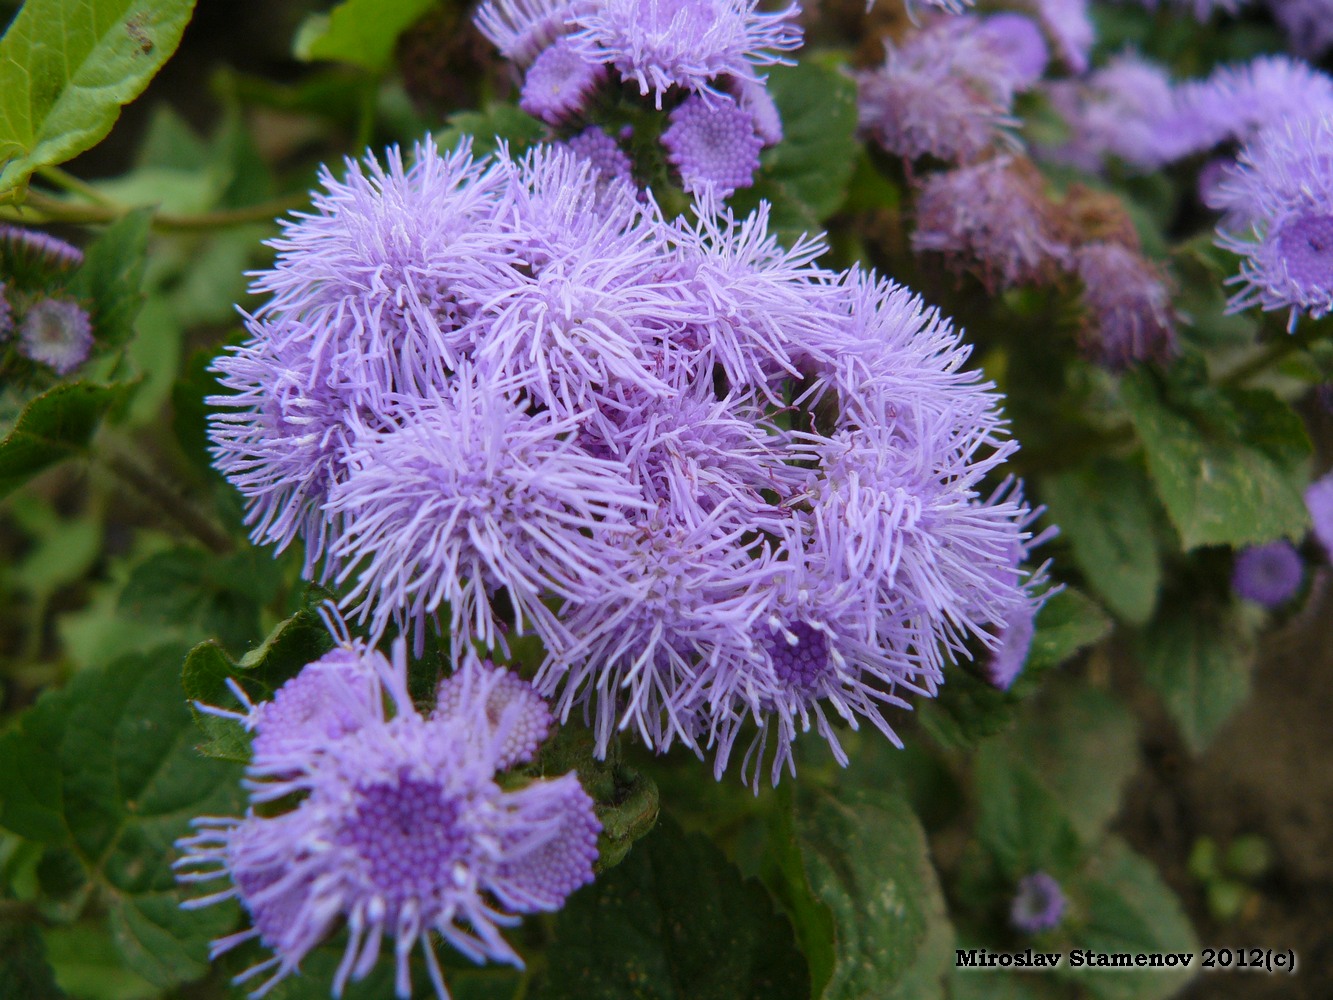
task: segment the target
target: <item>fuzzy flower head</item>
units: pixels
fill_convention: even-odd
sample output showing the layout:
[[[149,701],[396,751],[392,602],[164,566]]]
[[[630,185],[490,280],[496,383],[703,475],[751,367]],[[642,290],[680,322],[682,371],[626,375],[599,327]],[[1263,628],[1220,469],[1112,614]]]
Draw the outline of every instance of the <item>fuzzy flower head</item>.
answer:
[[[1329,559],[1333,561],[1333,472],[1311,483],[1304,493],[1305,502],[1312,521],[1314,535],[1321,545]]]
[[[1178,351],[1169,290],[1160,271],[1139,254],[1119,244],[1097,242],[1080,247],[1074,254],[1074,268],[1082,284],[1082,301],[1085,311],[1085,324],[1081,337],[1084,353],[1112,370],[1122,370],[1133,364],[1148,361],[1164,362]]]
[[[1270,0],[1269,6],[1274,17],[1286,33],[1290,47],[1297,55],[1313,61],[1333,46],[1333,0]]]
[[[60,375],[68,374],[80,366],[87,358],[93,343],[91,323],[87,312],[74,301],[63,298],[43,298],[29,306],[20,325],[18,349],[25,357],[54,369]]]
[[[1219,244],[1245,256],[1239,275],[1230,280],[1242,288],[1229,302],[1229,311],[1238,311],[1257,305],[1266,311],[1289,309],[1289,330],[1294,329],[1298,316],[1304,314],[1316,319],[1333,313],[1333,211],[1305,211],[1293,210],[1268,221],[1265,231],[1256,233],[1252,240],[1221,236]]]
[[[1227,141],[1247,142],[1262,130],[1285,119],[1333,115],[1333,78],[1302,61],[1278,55],[1256,57],[1251,62],[1221,66],[1205,79],[1180,86],[1176,95],[1176,108],[1166,128],[1178,130],[1190,140],[1180,155],[1205,151]]]
[[[607,77],[603,64],[588,62],[571,43],[568,38],[561,38],[544,50],[527,70],[519,104],[524,111],[552,125],[557,125],[582,111],[591,93]]]
[[[1029,0],[1030,5],[1052,42],[1058,56],[1068,69],[1077,74],[1083,74],[1088,70],[1091,50],[1095,39],[1095,30],[1089,9],[1089,0]]]
[[[577,157],[588,162],[592,168],[607,182],[617,182],[632,183],[632,165],[628,156],[613,136],[597,126],[590,127],[566,140],[565,147]]]
[[[1246,548],[1237,554],[1232,579],[1233,590],[1240,596],[1269,608],[1276,608],[1290,600],[1300,588],[1304,573],[1303,563],[1295,547],[1288,541],[1280,540],[1275,542]]]
[[[22,283],[41,283],[53,276],[68,274],[82,265],[84,258],[82,251],[68,243],[48,234],[16,226],[0,224],[0,270],[18,277]]]
[[[437,691],[436,707],[431,717],[435,719],[455,719],[459,725],[477,725],[484,720],[485,726],[498,735],[497,769],[504,770],[516,764],[531,760],[548,735],[553,721],[547,704],[528,683],[510,671],[469,658],[462,667],[441,682]],[[463,718],[475,713],[476,718]]]
[[[764,142],[756,132],[753,117],[728,97],[705,98],[692,95],[669,115],[670,125],[662,135],[662,142],[667,151],[667,159],[679,171],[684,189],[691,194],[699,194],[711,187],[718,198],[726,198],[740,188],[749,187],[759,166],[759,153]]]
[[[571,18],[579,11],[592,6],[587,0],[486,0],[478,9],[474,19],[477,28],[507,58],[521,67],[527,67],[549,46],[568,32]]]
[[[1023,878],[1018,885],[1010,910],[1010,920],[1014,928],[1026,934],[1037,934],[1057,928],[1064,917],[1067,907],[1067,900],[1058,881],[1047,872],[1037,872]]]
[[[923,184],[916,198],[917,225],[911,239],[914,251],[941,254],[957,270],[972,270],[992,289],[1037,283],[1053,277],[1068,252],[1059,239],[1049,202],[1042,191],[1040,174],[1025,161],[1005,156],[972,166],[931,174]]]
[[[1238,234],[1290,212],[1333,212],[1333,108],[1328,113],[1284,118],[1259,132],[1241,151],[1232,166],[1219,168],[1220,172],[1206,190],[1205,199],[1209,207],[1225,212],[1221,227],[1228,232]]]
[[[350,936],[333,984],[333,994],[372,971],[385,935],[394,939],[395,991],[403,999],[411,992],[410,957],[418,943],[438,997],[448,997],[433,941],[435,934],[475,962],[523,963],[498,930],[518,922],[520,914],[558,908],[572,891],[591,879],[599,827],[591,802],[573,773],[506,792],[494,780],[514,712],[504,711],[499,729],[486,722],[486,691],[464,690],[467,702],[428,719],[417,712],[408,696],[405,653],[400,639],[392,661],[365,647],[349,647],[344,654],[360,660],[359,675],[370,683],[371,700],[353,726],[325,740],[320,753],[304,756],[294,773],[284,753],[282,778],[274,782],[274,762],[256,748],[250,784],[254,801],[279,801],[269,789],[274,783],[293,807],[277,815],[199,819],[198,833],[177,843],[184,854],[175,866],[182,882],[228,878],[230,887],[185,904],[194,907],[236,897],[252,919],[252,929],[214,942],[214,955],[256,937],[275,954],[237,979],[243,981],[268,974],[253,995],[260,996],[298,969],[304,956],[343,923]]]
[[[720,94],[719,84],[725,79],[760,81],[759,68],[789,61],[782,55],[800,47],[803,35],[797,19],[801,9],[794,3],[778,12],[760,12],[757,0],[605,0],[575,15],[572,39],[589,61],[610,64],[624,80],[637,84],[641,95],[653,95],[658,110],[667,91],[674,87],[703,94]]]

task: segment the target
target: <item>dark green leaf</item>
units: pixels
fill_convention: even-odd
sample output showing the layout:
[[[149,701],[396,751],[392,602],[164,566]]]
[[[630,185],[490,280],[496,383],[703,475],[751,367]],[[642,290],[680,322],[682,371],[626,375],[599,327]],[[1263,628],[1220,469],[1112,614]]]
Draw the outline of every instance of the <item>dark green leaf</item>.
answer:
[[[129,388],[124,385],[95,385],[87,383],[68,383],[58,385],[32,400],[23,410],[13,428],[0,444],[0,500],[47,467],[84,452],[103,417],[125,398]]]
[[[34,923],[0,923],[0,997],[13,998],[17,1000],[64,1000],[65,995],[57,986],[47,959],[45,946]]]
[[[194,7],[194,0],[27,0],[0,42],[0,194],[23,183],[37,167],[61,163],[96,144],[111,128],[123,106],[135,98],[175,50]]]
[[[976,760],[975,779],[979,808],[976,836],[980,844],[993,858],[1000,872],[1012,883],[1035,871],[1045,870],[1059,877],[1072,870],[1079,857],[1078,837],[1055,796],[1044,786],[1031,765],[1002,744],[990,743],[983,746]]]
[[[1037,614],[1034,635],[1025,670],[1014,687],[1021,691],[1025,677],[1033,677],[1048,669],[1061,665],[1083,649],[1097,643],[1111,631],[1111,623],[1100,607],[1075,588],[1067,586],[1046,602]]]
[[[44,746],[15,730],[0,735],[0,825],[28,839],[53,844],[63,843],[69,836],[64,824],[61,794],[61,772],[58,758]]]
[[[1124,378],[1123,396],[1145,447],[1149,468],[1158,492],[1187,550],[1203,545],[1263,543],[1282,537],[1301,537],[1308,526],[1308,516],[1302,497],[1311,447],[1301,421],[1290,407],[1268,391],[1193,387],[1165,394],[1149,373],[1139,371]]]
[[[1198,943],[1177,897],[1163,882],[1151,864],[1117,839],[1110,837],[1089,864],[1083,876],[1083,911],[1074,927],[1073,946],[1101,953],[1124,954],[1160,954],[1169,952],[1194,955],[1189,967],[1182,969],[1136,969],[1132,971],[1069,967],[1067,961],[1056,967],[1056,973],[1080,983],[1088,994],[1101,1000],[1161,1000],[1176,993],[1199,968]]]
[[[344,0],[329,13],[310,15],[298,32],[294,45],[296,57],[305,61],[331,60],[352,64],[378,73],[387,69],[391,62],[398,37],[435,4],[436,0]]]
[[[670,819],[663,819],[651,835],[640,841],[624,862],[572,897],[559,916],[545,980],[535,993],[538,1000],[631,1000],[778,1000],[805,1000],[809,995],[809,977],[788,925],[757,881],[744,879],[712,842],[698,834],[684,835]]]
[[[106,928],[89,922],[82,922],[72,925],[50,928],[43,932],[48,954],[58,982],[76,1000],[150,1000],[159,996],[161,991],[150,982],[126,968]]]
[[[826,970],[812,963],[813,996],[828,1000],[936,995],[952,949],[952,933],[944,919],[944,905],[923,831],[906,801],[890,795],[861,793],[840,801],[820,791],[797,797],[796,830],[803,871],[811,896],[826,908],[831,920],[833,965]]]
[[[259,646],[234,661],[217,642],[209,641],[196,646],[186,656],[181,682],[189,702],[233,709],[238,708],[226,682],[230,677],[240,684],[252,701],[269,700],[280,685],[332,648],[333,640],[315,612],[303,609],[277,625]],[[238,722],[194,710],[196,720],[209,739],[198,749],[209,757],[245,763],[250,758],[249,738]]]
[[[545,135],[545,128],[541,122],[510,104],[492,103],[480,111],[462,111],[449,116],[447,127],[436,134],[436,141],[441,151],[453,150],[464,137],[472,136],[474,152],[478,155],[494,152],[502,142],[508,143],[511,153],[518,154]]]
[[[1149,480],[1137,464],[1109,458],[1042,480],[1042,493],[1051,520],[1060,526],[1061,536],[1071,544],[1075,561],[1089,584],[1120,618],[1139,625],[1151,618],[1161,580],[1161,563],[1156,538],[1155,512]]]
[[[1011,693],[997,689],[994,685],[965,669],[959,668],[951,671],[935,700],[919,703],[917,714],[919,723],[941,747],[957,749],[968,749],[976,746],[979,742],[1004,730],[1012,723],[1017,697]]]
[[[1166,602],[1157,618],[1140,634],[1135,647],[1147,681],[1160,695],[1190,749],[1197,753],[1205,749],[1221,726],[1249,695],[1253,650],[1247,636],[1240,629],[1234,607],[1216,607],[1183,599]]]
[[[48,693],[21,719],[16,756],[27,761],[44,750],[58,761],[59,806],[68,835],[66,840],[88,886],[98,891],[110,913],[116,943],[126,964],[162,988],[206,973],[208,940],[229,928],[237,914],[227,907],[195,911],[181,910],[170,866],[176,839],[185,834],[192,816],[239,811],[239,769],[200,757],[192,747],[194,729],[176,684],[182,651],[169,646],[150,653],[122,658],[103,669],[91,669],[77,674],[66,688]]]

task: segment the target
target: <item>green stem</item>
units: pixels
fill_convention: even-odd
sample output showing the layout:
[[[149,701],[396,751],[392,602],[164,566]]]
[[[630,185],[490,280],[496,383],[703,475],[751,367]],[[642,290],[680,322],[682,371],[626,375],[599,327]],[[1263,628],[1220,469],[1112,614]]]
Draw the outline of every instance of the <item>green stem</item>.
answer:
[[[113,453],[103,456],[103,463],[110,471],[144,497],[152,502],[165,514],[217,555],[228,555],[234,548],[231,538],[209,520],[173,488],[125,456]]]
[[[103,225],[112,223],[130,213],[130,208],[108,204],[74,205],[32,189],[24,205],[0,207],[0,220],[27,224],[64,223],[80,225]],[[151,219],[153,228],[167,232],[186,232],[225,228],[259,222],[267,222],[307,203],[308,195],[290,196],[241,208],[189,214],[156,212]]]
[[[1299,332],[1282,336],[1245,361],[1238,364],[1218,377],[1217,384],[1227,387],[1238,387],[1266,371],[1275,364],[1290,355],[1309,346],[1312,341],[1317,338],[1320,332],[1318,328],[1313,326],[1307,326]]]
[[[81,179],[56,166],[46,166],[37,168],[37,174],[58,187],[80,196],[93,203],[110,209],[115,207],[115,203],[102,193]]]

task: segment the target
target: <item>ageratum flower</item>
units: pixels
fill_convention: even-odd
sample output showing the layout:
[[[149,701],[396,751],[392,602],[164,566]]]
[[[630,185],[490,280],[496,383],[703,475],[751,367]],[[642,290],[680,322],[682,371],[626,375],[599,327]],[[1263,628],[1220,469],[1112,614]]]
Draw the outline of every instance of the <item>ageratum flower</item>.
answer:
[[[504,56],[521,67],[527,67],[549,46],[568,32],[571,20],[579,10],[589,6],[588,0],[485,0],[477,10],[474,22],[483,35],[494,44]]]
[[[1333,2],[1329,0],[1270,0],[1268,5],[1274,17],[1286,33],[1290,47],[1296,54],[1312,61],[1333,46]]]
[[[42,298],[28,306],[19,330],[18,351],[26,357],[54,369],[59,375],[66,375],[80,366],[87,358],[93,343],[91,323],[88,313],[77,303],[68,298]]]
[[[1087,73],[1091,51],[1095,38],[1095,31],[1090,12],[1088,0],[1028,0],[1053,43],[1057,54],[1066,67],[1076,74]]]
[[[1270,608],[1276,608],[1290,600],[1300,588],[1305,569],[1299,553],[1289,541],[1280,540],[1262,545],[1247,547],[1237,554],[1233,571],[1232,586],[1237,595]]]
[[[567,38],[561,38],[545,49],[527,70],[518,106],[528,113],[552,125],[557,125],[581,112],[594,89],[607,77],[603,64],[588,62]]]
[[[48,234],[11,225],[0,225],[0,262],[10,274],[17,274],[36,281],[53,274],[67,274],[82,265],[84,258],[82,251],[68,243]]]
[[[397,642],[392,661],[365,646],[349,646],[310,666],[321,673],[315,685],[340,699],[337,710],[316,709],[310,717],[249,707],[257,731],[283,738],[256,747],[248,778],[254,802],[297,801],[287,812],[231,818],[205,817],[196,821],[197,834],[177,842],[184,855],[174,865],[182,883],[229,879],[228,888],[184,904],[192,908],[235,897],[250,916],[252,928],[213,943],[214,956],[256,937],[274,954],[238,977],[238,983],[266,976],[252,996],[260,996],[298,969],[303,958],[342,925],[349,935],[333,984],[334,995],[372,970],[386,936],[394,939],[395,991],[401,999],[411,993],[410,956],[419,944],[438,997],[449,997],[433,944],[435,934],[475,962],[497,961],[522,967],[521,959],[499,932],[526,913],[558,909],[570,893],[591,879],[599,826],[591,801],[573,773],[506,792],[494,780],[503,760],[526,761],[536,750],[531,689],[495,706],[496,691],[514,686],[507,674],[474,663],[465,667],[440,712],[423,718],[408,696],[404,644]],[[349,712],[335,733],[327,726],[331,715]]]
[[[1313,526],[1313,533],[1329,559],[1333,561],[1333,472],[1311,483],[1304,492],[1304,498]]]
[[[616,139],[599,127],[591,126],[564,142],[564,147],[589,164],[607,182],[617,182],[632,183],[632,163]]]
[[[1209,186],[1206,201],[1209,206],[1225,213],[1222,225],[1226,231],[1237,235],[1293,210],[1319,212],[1333,210],[1333,108],[1327,114],[1283,118],[1264,129],[1241,150],[1234,165],[1223,169],[1220,176]]]
[[[1084,323],[1080,338],[1084,354],[1111,370],[1122,370],[1133,364],[1149,361],[1165,362],[1178,352],[1170,293],[1161,270],[1137,252],[1117,243],[1094,242],[1078,248],[1073,254],[1073,267],[1082,285],[1081,300],[1084,310]]]
[[[1227,141],[1248,142],[1260,131],[1285,119],[1324,116],[1333,113],[1333,78],[1301,61],[1275,55],[1257,57],[1248,63],[1226,65],[1218,68],[1206,79],[1177,87],[1176,108],[1173,118],[1165,127],[1180,129],[1193,140],[1181,155],[1205,151]]]
[[[738,189],[750,186],[759,167],[759,153],[763,145],[751,115],[729,97],[704,98],[692,95],[669,114],[670,125],[660,137],[669,162],[678,170],[684,190],[692,194],[701,194],[710,187],[717,198],[725,199]]]
[[[732,79],[760,82],[759,68],[789,62],[782,54],[799,48],[803,39],[798,19],[801,9],[794,3],[776,12],[760,12],[757,0],[605,0],[576,12],[572,19],[575,30],[570,37],[589,61],[610,64],[625,81],[636,83],[642,96],[653,95],[656,107],[661,110],[663,97],[672,86],[702,94],[721,95],[720,83]]]
[[[1023,878],[1018,886],[1010,908],[1010,920],[1014,928],[1026,934],[1036,934],[1056,928],[1061,922],[1067,908],[1067,900],[1058,881],[1047,872],[1036,872]]]

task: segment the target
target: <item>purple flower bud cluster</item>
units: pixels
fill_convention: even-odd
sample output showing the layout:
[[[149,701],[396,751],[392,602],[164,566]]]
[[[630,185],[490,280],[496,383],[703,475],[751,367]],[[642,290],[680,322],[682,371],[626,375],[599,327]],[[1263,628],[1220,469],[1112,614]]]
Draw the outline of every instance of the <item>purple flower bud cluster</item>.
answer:
[[[1067,906],[1067,900],[1059,882],[1047,872],[1039,871],[1025,877],[1020,881],[1011,904],[1010,919],[1014,928],[1026,934],[1036,934],[1055,929],[1063,920]]]
[[[934,695],[948,661],[997,648],[1001,631],[1034,609],[1039,582],[1020,568],[1031,542],[1030,513],[1017,491],[984,486],[1013,451],[992,386],[964,367],[968,352],[949,323],[904,288],[856,268],[838,274],[815,265],[823,245],[806,239],[786,250],[768,230],[767,206],[742,219],[719,209],[714,191],[699,200],[695,219],[664,219],[654,201],[559,148],[474,161],[465,147],[444,156],[426,143],[412,165],[351,164],[275,242],[278,263],[254,282],[269,299],[248,321],[251,338],[215,364],[230,395],[211,397],[216,463],[245,496],[256,542],[306,542],[308,566],[341,589],[342,605],[373,631],[446,629],[459,660],[476,644],[504,655],[508,634],[535,632],[546,652],[535,682],[563,720],[577,711],[592,720],[598,754],[622,729],[661,751],[676,742],[713,755],[720,775],[742,730],[755,727],[755,777],[769,736],[776,738],[773,781],[789,762],[793,737],[815,724],[841,758],[833,723],[867,721],[894,738],[882,711],[912,693]]]
[[[441,686],[438,706],[428,718],[417,711],[408,694],[405,649],[400,639],[391,660],[365,645],[347,644],[308,666],[266,702],[251,704],[237,686],[244,713],[203,706],[203,710],[240,720],[254,734],[253,757],[247,771],[251,808],[243,818],[205,817],[195,820],[196,833],[178,842],[177,880],[188,884],[228,879],[228,887],[185,903],[190,909],[236,898],[250,917],[251,928],[213,942],[213,957],[257,937],[274,955],[238,976],[238,983],[264,977],[251,996],[260,996],[297,970],[306,955],[343,925],[349,937],[333,983],[334,996],[373,968],[385,937],[393,938],[396,996],[411,994],[410,956],[418,943],[438,997],[449,997],[433,944],[436,935],[475,962],[524,963],[498,930],[518,923],[521,914],[558,909],[570,893],[591,879],[600,828],[593,805],[574,773],[501,789],[495,772],[533,758],[551,723],[549,711],[531,687],[507,672],[470,660]]]
[[[979,159],[998,143],[1013,141],[1005,130],[1018,124],[1012,113],[1014,95],[1033,86],[1044,70],[1048,55],[1037,24],[1020,15],[1004,14],[986,18],[968,15],[935,18],[897,44],[886,42],[886,59],[883,67],[857,74],[859,123],[862,133],[888,151],[911,161],[928,156],[950,163],[967,163]]]
[[[1268,4],[1274,17],[1286,33],[1292,51],[1305,58],[1314,59],[1333,47],[1333,0],[1269,0]]]
[[[1289,541],[1281,540],[1262,545],[1248,547],[1237,553],[1231,585],[1238,596],[1270,608],[1276,608],[1290,600],[1300,588],[1304,575],[1304,566],[1299,553]]]
[[[670,110],[670,123],[661,141],[685,191],[696,195],[711,186],[719,199],[753,183],[760,149],[781,140],[781,127],[775,106],[764,90],[763,67],[788,62],[784,54],[801,46],[800,9],[795,3],[778,12],[760,11],[757,0],[605,0],[601,2],[536,2],[532,0],[486,0],[475,17],[478,28],[506,55],[525,71],[520,107],[553,127],[577,126],[603,82],[613,78],[633,86],[657,111]],[[600,141],[589,153],[605,156]]]
[[[75,370],[88,358],[93,342],[91,318],[83,306],[63,292],[68,276],[83,263],[83,253],[75,247],[46,233],[0,224],[0,272],[8,279],[0,282],[0,342],[8,340],[17,328],[16,350],[22,356],[65,375]]]

